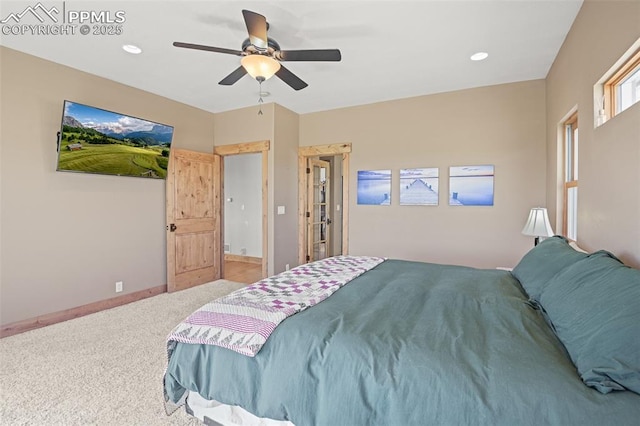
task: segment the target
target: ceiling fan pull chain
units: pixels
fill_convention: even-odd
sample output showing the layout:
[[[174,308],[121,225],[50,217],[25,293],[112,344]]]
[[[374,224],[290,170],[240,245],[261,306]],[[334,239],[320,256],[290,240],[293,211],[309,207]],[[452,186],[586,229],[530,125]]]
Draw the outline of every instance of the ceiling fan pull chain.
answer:
[[[262,91],[261,87],[262,81],[260,80],[258,80],[259,84],[259,101],[258,99],[259,108],[258,115],[263,115],[263,113],[261,107],[263,103],[262,95]]]

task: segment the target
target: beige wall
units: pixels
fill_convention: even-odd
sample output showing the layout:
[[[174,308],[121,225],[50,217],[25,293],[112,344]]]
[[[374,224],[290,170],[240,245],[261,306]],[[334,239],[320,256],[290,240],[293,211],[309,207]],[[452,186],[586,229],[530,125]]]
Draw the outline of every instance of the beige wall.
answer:
[[[629,265],[640,267],[640,104],[635,105],[596,129],[594,127],[593,86],[633,44],[640,36],[640,1],[600,1],[586,0],[579,13],[547,77],[547,199],[550,215],[559,226],[562,222],[561,177],[557,167],[562,154],[558,142],[558,127],[568,112],[577,107],[579,124],[579,186],[578,209],[578,243],[588,250],[605,249],[612,251]]]
[[[538,80],[480,88],[302,115],[300,119],[300,143],[305,146],[348,142],[352,143],[350,170],[349,254],[371,255],[482,267],[513,266],[533,244],[533,239],[520,234],[530,208],[545,204],[545,82]],[[495,166],[495,198],[493,207],[461,207],[448,205],[448,166],[491,164]],[[416,167],[438,167],[440,175],[440,206],[400,206],[398,195],[399,169]],[[392,206],[356,205],[357,170],[392,169]]]
[[[298,265],[298,177],[299,115],[277,104],[275,110],[274,167],[273,179],[275,192],[274,197],[275,206],[271,211],[274,216],[274,242],[275,250],[274,263],[275,273],[285,271],[285,265],[289,264],[291,268]],[[278,206],[285,206],[285,215],[276,215]]]
[[[2,198],[1,241],[0,323],[4,324],[115,297],[115,281],[124,280],[124,294],[166,284],[165,199],[165,181],[135,178],[56,172],[56,133],[60,128],[63,100],[67,99],[175,126],[173,147],[209,152],[213,149],[213,114],[117,83],[8,49],[0,46],[1,80],[1,119],[0,142],[2,151],[0,177]]]
[[[258,106],[239,109],[218,113],[214,115],[214,144],[217,146],[269,140],[273,139],[274,113],[274,104],[271,103],[262,105],[263,115],[258,115]]]

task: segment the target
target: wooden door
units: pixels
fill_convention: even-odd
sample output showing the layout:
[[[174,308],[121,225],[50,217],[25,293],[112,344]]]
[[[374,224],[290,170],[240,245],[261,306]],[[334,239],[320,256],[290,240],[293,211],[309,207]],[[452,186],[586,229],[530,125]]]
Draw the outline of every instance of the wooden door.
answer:
[[[169,293],[212,281],[220,278],[220,262],[218,225],[219,219],[216,196],[218,192],[214,183],[214,155],[177,149],[172,149],[170,158],[166,185],[167,243],[167,284]]]
[[[308,214],[307,231],[307,240],[308,246],[307,250],[308,261],[319,260],[331,256],[331,247],[329,226],[331,225],[331,220],[329,216],[330,210],[330,189],[331,185],[330,172],[330,162],[317,159],[308,159],[308,203],[307,210]]]

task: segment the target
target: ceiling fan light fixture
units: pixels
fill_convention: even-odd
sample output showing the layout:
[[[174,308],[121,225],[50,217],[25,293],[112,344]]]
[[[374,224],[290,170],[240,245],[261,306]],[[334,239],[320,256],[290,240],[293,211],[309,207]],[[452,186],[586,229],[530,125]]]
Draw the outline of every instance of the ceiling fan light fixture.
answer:
[[[257,80],[261,77],[266,80],[272,77],[281,67],[280,63],[276,60],[268,56],[260,54],[252,54],[243,57],[241,60],[242,65],[251,77]]]

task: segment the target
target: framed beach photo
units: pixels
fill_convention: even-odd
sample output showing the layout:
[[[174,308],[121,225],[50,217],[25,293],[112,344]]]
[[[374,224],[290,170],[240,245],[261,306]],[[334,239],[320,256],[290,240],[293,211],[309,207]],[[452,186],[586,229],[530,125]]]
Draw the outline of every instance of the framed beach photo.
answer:
[[[390,205],[391,197],[391,170],[375,170],[371,171],[357,171],[358,180],[357,185],[357,204],[366,205]]]
[[[400,169],[400,205],[438,205],[439,172],[439,168],[415,168],[411,169]]]
[[[494,206],[494,165],[480,165],[478,166],[458,166],[449,168],[449,205],[466,206]]]

